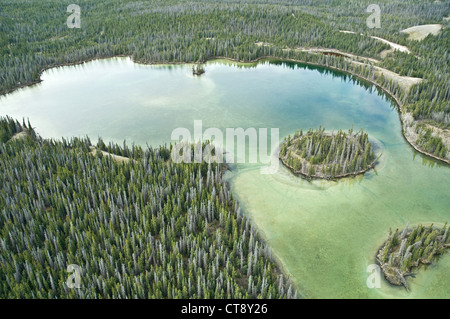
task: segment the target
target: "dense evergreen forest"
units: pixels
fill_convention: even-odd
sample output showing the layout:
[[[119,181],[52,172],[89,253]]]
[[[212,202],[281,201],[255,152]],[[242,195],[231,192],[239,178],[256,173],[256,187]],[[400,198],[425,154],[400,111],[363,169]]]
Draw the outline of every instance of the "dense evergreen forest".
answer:
[[[346,0],[342,1],[328,0],[313,1],[305,0],[243,0],[163,1],[110,0],[106,2],[83,0],[75,2],[81,7],[81,29],[69,29],[65,23],[69,14],[65,11],[72,0],[50,0],[44,1],[22,0],[2,0],[0,8],[0,93],[5,93],[17,87],[39,81],[40,72],[51,66],[76,63],[90,59],[120,55],[129,55],[136,61],[146,63],[169,62],[195,62],[221,56],[243,61],[247,61],[266,56],[293,59],[340,69],[376,82],[396,97],[404,107],[401,111],[410,113],[414,120],[404,120],[404,132],[408,140],[424,150],[441,158],[450,159],[450,139],[441,140],[446,134],[441,131],[434,132],[433,128],[448,130],[450,125],[450,80],[448,47],[450,43],[449,19],[443,19],[450,15],[450,5],[448,1],[379,0],[381,11],[381,28],[369,29],[365,23],[369,15],[366,10],[370,2]],[[425,80],[413,86],[408,92],[400,88],[398,84],[377,73],[372,62],[358,65],[341,56],[308,53],[297,48],[327,48],[379,60],[378,65],[403,75],[419,77]],[[408,40],[407,35],[398,31],[412,26],[439,22],[445,28],[436,36],[430,35],[422,41]],[[409,47],[411,53],[395,51],[382,57],[382,52],[387,52],[390,46],[369,36],[377,36]],[[419,122],[429,127],[416,126]],[[353,31],[354,33],[343,33],[339,31]]]
[[[357,173],[362,173],[373,166],[375,158],[368,136],[362,129],[357,132],[353,132],[353,128],[346,132],[339,130],[338,132],[326,133],[324,128],[320,128],[316,130],[311,129],[305,133],[301,130],[294,133],[293,138],[289,135],[281,146],[279,156],[283,163],[296,173],[300,174],[309,178],[313,177],[326,178],[335,178]]]
[[[411,229],[406,225],[405,229],[401,232],[397,229],[393,234],[391,230],[387,240],[377,255],[377,259],[387,280],[392,284],[397,285],[403,285],[408,290],[410,290],[405,278],[407,276],[412,275],[411,270],[423,264],[429,264],[439,255],[443,254],[450,245],[450,235],[449,237],[447,223],[441,228],[433,227],[433,224],[428,226],[419,225]]]
[[[296,290],[278,268],[273,259],[269,247],[261,240],[251,222],[243,216],[227,185],[221,177],[225,167],[220,164],[173,164],[170,159],[170,147],[148,148],[106,145],[100,139],[96,147],[134,159],[124,163],[117,162],[110,156],[90,154],[91,141],[87,138],[56,141],[43,139],[35,134],[30,124],[21,123],[9,118],[0,118],[0,298],[297,298]],[[69,274],[66,269],[71,263],[80,266],[81,287],[71,289],[66,284]],[[13,138],[21,133],[23,138]]]

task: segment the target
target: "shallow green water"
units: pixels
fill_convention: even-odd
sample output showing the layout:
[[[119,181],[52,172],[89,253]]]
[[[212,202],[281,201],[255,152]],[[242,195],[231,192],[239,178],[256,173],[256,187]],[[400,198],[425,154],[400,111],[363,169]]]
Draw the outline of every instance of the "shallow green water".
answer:
[[[337,182],[319,181],[308,182],[292,175],[283,167],[275,175],[261,175],[258,165],[236,164],[227,177],[245,212],[255,221],[288,273],[292,276],[302,295],[313,298],[352,297],[444,298],[450,296],[450,253],[437,263],[409,280],[411,292],[389,286],[383,279],[381,289],[369,289],[366,284],[367,276],[366,267],[374,262],[375,253],[386,237],[390,228],[402,227],[408,220],[411,224],[450,221],[450,168],[426,159],[411,148],[402,137],[398,114],[391,101],[372,88],[367,89],[339,73],[327,72],[322,69],[262,63],[249,67],[222,61],[209,61],[204,76],[193,77],[190,65],[158,66],[145,66],[132,63],[129,59],[119,58],[90,62],[83,65],[58,68],[44,72],[41,84],[20,90],[0,98],[0,112],[17,118],[28,117],[42,136],[54,138],[89,135],[94,142],[98,136],[121,143],[125,139],[130,143],[157,145],[170,142],[172,129],[186,126],[192,133],[194,120],[202,120],[204,129],[209,127],[280,128],[280,138],[300,128],[307,129],[321,125],[328,129],[364,128],[382,147],[383,156],[376,170],[359,177],[341,180]]]

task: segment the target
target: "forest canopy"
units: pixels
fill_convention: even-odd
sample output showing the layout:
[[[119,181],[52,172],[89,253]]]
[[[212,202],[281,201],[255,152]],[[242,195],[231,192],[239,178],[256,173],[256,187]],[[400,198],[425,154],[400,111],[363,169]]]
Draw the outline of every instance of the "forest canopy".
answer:
[[[16,132],[32,131],[31,125],[26,127],[9,118],[0,118],[0,131],[7,141],[0,141],[0,254],[0,298],[272,298],[296,298],[297,291],[274,262],[270,248],[262,241],[251,221],[243,215],[222,175],[226,167],[215,163],[173,164],[170,159],[170,148],[162,147],[146,149],[114,145],[106,146],[102,140],[93,146],[88,138],[57,141],[43,139],[30,132],[28,139],[11,139]],[[69,264],[80,266],[81,289],[72,289],[67,286]],[[134,160],[122,162],[100,152],[91,153],[91,147],[110,150]]]

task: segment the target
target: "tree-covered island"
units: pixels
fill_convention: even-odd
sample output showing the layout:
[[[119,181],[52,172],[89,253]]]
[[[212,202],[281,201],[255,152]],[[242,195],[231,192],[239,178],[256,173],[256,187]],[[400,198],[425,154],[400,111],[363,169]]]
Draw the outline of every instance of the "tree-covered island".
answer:
[[[377,257],[377,261],[380,265],[386,279],[391,284],[400,286],[402,285],[409,291],[409,287],[404,277],[414,275],[411,272],[412,268],[430,264],[435,257],[444,253],[447,248],[450,248],[450,239],[448,235],[448,227],[446,222],[443,228],[433,227],[433,224],[426,226],[420,225],[409,229],[407,224],[405,228],[401,233],[398,229],[393,233],[390,231],[389,237],[378,252]]]
[[[305,134],[302,130],[296,131],[292,137],[290,135],[285,139],[280,148],[279,157],[283,164],[289,168],[294,174],[298,174],[309,179],[314,178],[334,179],[363,173],[374,167],[377,160],[374,155],[372,146],[366,133],[362,130],[354,132],[352,127],[347,133],[341,130],[337,132],[327,133],[324,128],[320,128],[314,131],[310,129]]]

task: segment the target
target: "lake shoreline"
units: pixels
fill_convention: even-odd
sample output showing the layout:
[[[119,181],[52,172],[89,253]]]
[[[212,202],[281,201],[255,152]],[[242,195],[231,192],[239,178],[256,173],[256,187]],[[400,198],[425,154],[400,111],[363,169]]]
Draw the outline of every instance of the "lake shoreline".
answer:
[[[358,79],[369,82],[379,88],[396,102],[397,110],[402,129],[402,135],[407,142],[418,152],[442,163],[450,165],[450,160],[439,157],[423,150],[411,139],[405,135],[405,124],[402,115],[402,108],[403,106],[395,95],[386,88],[385,88],[375,81],[354,73],[348,70],[344,70],[333,66],[324,65],[317,63],[300,60],[289,58],[282,58],[274,56],[262,56],[252,60],[244,61],[222,56],[215,56],[205,59],[204,63],[205,63],[211,60],[226,60],[238,63],[256,63],[266,59],[274,59],[282,62],[286,61],[320,67],[337,71],[350,75]],[[0,94],[0,97],[11,93],[19,89],[34,85],[42,82],[41,76],[46,71],[52,68],[80,65],[91,61],[115,58],[129,58],[134,63],[145,65],[176,65],[195,64],[195,62],[147,62],[135,59],[130,55],[113,55],[115,56],[98,57],[94,57],[80,61],[60,64],[54,64],[42,69],[39,74],[39,79],[25,84],[21,84]]]
[[[307,297],[302,290],[299,289],[300,287],[299,283],[295,282],[294,279],[295,277],[288,271],[287,266],[283,261],[281,257],[277,255],[277,253],[273,251],[272,246],[269,242],[268,237],[264,231],[254,220],[252,215],[246,210],[245,206],[242,206],[242,202],[234,194],[233,197],[239,204],[239,208],[241,209],[241,214],[247,218],[252,223],[255,228],[257,235],[257,239],[263,244],[270,250],[270,254],[269,258],[276,264],[278,272],[284,275],[284,280],[289,282],[296,290],[298,294],[296,299],[306,299]],[[232,186],[230,180],[234,178],[234,176],[229,177],[225,177],[225,173],[223,173],[223,177],[226,184],[231,188]],[[233,172],[232,168],[227,164],[227,169],[231,172]]]
[[[436,251],[431,258],[424,258],[420,257],[413,262],[406,271],[402,272],[399,266],[394,266],[390,264],[391,262],[390,258],[395,255],[396,252],[392,251],[390,255],[389,262],[383,262],[383,251],[391,242],[392,239],[390,235],[377,250],[375,260],[381,269],[386,280],[393,287],[403,286],[409,292],[410,290],[405,278],[409,276],[414,276],[415,274],[412,270],[419,270],[421,265],[431,265],[434,257],[442,255]],[[414,229],[412,228],[410,232],[408,226],[403,230],[400,239],[405,240],[410,236]],[[447,233],[446,232],[443,239],[442,249],[445,249],[441,254],[445,254],[445,250],[450,248],[450,244],[445,243]],[[435,223],[431,223],[430,226],[424,225],[425,229],[429,226],[430,230],[434,229],[443,232],[443,229],[439,227],[433,227]],[[410,248],[416,246],[417,244],[421,245],[423,241],[418,241],[408,247],[407,254]],[[399,242],[396,246],[400,246]]]
[[[332,177],[325,177],[314,175],[309,175],[305,174],[300,171],[296,171],[294,168],[284,161],[284,159],[280,157],[279,158],[284,166],[290,170],[294,175],[300,176],[310,181],[314,179],[316,180],[320,180],[337,181],[344,178],[349,177],[355,177],[359,175],[363,175],[368,171],[374,168],[375,168],[375,166],[382,154],[380,154],[366,169],[358,171],[359,172],[351,172],[339,175]]]

